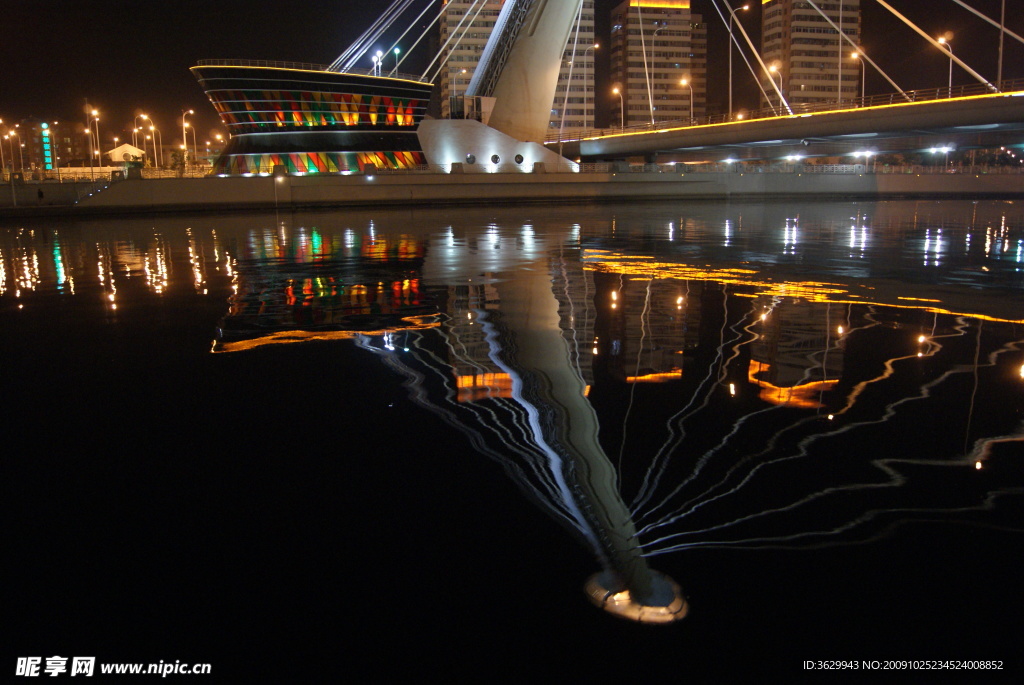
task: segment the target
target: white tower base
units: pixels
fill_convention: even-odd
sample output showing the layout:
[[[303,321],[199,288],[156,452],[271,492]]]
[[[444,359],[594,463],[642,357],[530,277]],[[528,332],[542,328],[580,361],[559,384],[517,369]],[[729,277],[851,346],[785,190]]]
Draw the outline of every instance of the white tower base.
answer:
[[[565,158],[537,143],[519,141],[497,130],[471,119],[458,120],[424,119],[418,126],[419,142],[429,164],[444,166],[456,173],[460,171],[464,173],[532,172],[537,169],[536,164],[542,164],[545,171],[578,172],[578,164]]]

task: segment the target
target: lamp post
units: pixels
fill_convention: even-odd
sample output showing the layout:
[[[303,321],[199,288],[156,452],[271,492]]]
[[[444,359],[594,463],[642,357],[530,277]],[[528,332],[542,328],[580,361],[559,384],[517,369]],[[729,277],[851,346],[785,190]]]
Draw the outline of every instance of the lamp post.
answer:
[[[774,77],[777,73],[779,77],[778,84],[778,90],[777,94],[780,99],[780,106],[781,108],[782,78],[782,74],[778,64],[773,64],[768,67],[773,82],[774,84]]]
[[[0,142],[0,181],[4,180],[3,179],[3,173],[6,167],[6,164],[4,160],[2,142]],[[4,120],[0,119],[0,124],[2,124]]]
[[[379,58],[374,54],[371,59],[372,59],[372,76],[376,76],[378,72],[379,63],[378,62]]]
[[[154,164],[158,164],[162,168],[164,164],[163,154],[162,135],[152,122],[152,119],[150,119],[151,124],[150,129],[153,135],[154,149]],[[159,148],[157,148],[157,136],[159,136],[159,142],[160,140]]]
[[[732,63],[734,42],[733,25],[735,17],[735,11],[730,5],[729,36],[728,80],[728,108],[729,120],[731,121],[733,117],[733,70]],[[738,9],[748,11],[750,6],[747,4]]]
[[[150,118],[144,114],[139,114],[134,119],[135,133],[143,128],[139,126],[138,121],[140,119],[147,120]],[[137,138],[136,136],[133,140],[133,144],[138,148]]]
[[[863,50],[851,53],[851,57],[860,61],[862,79],[861,80],[861,106],[864,106],[864,102],[866,95],[865,88],[866,66],[865,60],[863,58]]]
[[[938,38],[937,41],[939,44],[944,45],[949,52],[950,55],[949,64],[948,93],[948,97],[951,97],[952,87],[953,54],[953,52],[950,41],[944,36]]]
[[[397,73],[399,62],[399,56],[401,51],[399,47],[395,47],[393,52],[395,59],[395,64],[394,73],[398,74]]]
[[[690,94],[689,117],[689,121],[692,126],[694,119],[693,109],[694,107],[694,94],[692,84],[685,78],[680,81],[680,84],[689,88]]]
[[[624,109],[624,104],[623,95],[620,88],[617,87],[613,89],[613,93],[619,97],[620,101],[620,128],[625,128]]]
[[[99,166],[102,159],[100,151],[100,136],[98,122],[99,124],[98,110],[93,109],[91,112],[91,120],[95,125],[95,147],[94,156],[96,159],[97,166]]]
[[[183,148],[184,152],[184,158],[183,162],[186,168],[189,160],[187,138],[187,127],[186,116],[194,113],[193,109],[183,110],[182,117]]]
[[[586,114],[587,110],[586,105],[587,97],[590,92],[587,68],[587,52],[599,49],[600,45],[596,43],[584,50],[584,124],[584,128],[587,128],[587,118]]]
[[[94,148],[91,130],[89,121],[83,132],[88,138],[88,153],[90,164],[90,176],[94,177],[95,173],[94,168]]]
[[[15,129],[9,129],[7,136],[11,147],[11,157],[12,159],[11,164],[13,170],[14,156],[14,143],[12,139],[14,137],[20,137],[18,133]],[[19,147],[18,147],[20,162],[20,170],[23,174],[24,170],[22,146],[19,139]]]

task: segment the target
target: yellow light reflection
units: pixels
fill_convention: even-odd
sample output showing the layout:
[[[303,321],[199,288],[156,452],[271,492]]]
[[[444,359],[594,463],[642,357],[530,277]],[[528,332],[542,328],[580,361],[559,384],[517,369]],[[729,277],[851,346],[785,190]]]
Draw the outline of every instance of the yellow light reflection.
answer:
[[[837,384],[839,380],[830,380],[810,382],[789,387],[781,387],[760,379],[756,376],[767,372],[772,366],[769,364],[751,360],[748,370],[748,381],[760,388],[759,399],[772,404],[809,409],[816,409],[822,406],[818,399],[821,393],[832,388]]]

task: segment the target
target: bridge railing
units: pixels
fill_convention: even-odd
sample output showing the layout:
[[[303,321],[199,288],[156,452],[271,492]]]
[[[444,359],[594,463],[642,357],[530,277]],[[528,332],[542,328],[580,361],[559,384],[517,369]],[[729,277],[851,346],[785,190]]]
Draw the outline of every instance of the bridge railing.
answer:
[[[910,103],[917,103],[991,94],[991,90],[983,84],[975,83],[966,85],[915,90],[902,93],[888,93],[830,103],[794,103],[790,105],[794,115]],[[590,138],[696,126],[755,120],[790,115],[789,111],[775,107],[767,107],[730,118],[727,113],[702,117],[672,119],[621,127],[578,129],[560,132],[555,129],[546,135],[545,143],[570,142]],[[1024,79],[1003,81],[1002,93],[1024,91]]]

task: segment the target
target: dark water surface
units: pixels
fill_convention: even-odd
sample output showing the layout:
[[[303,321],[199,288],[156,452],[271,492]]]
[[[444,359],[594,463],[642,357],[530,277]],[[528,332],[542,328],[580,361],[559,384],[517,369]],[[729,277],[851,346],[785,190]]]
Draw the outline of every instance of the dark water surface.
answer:
[[[774,674],[799,678],[804,660],[993,660],[1020,674],[1024,500],[1024,204],[989,202],[665,204],[250,214],[0,225],[0,339],[9,538],[4,607],[12,670],[17,656],[96,656],[98,662],[207,662],[210,682],[329,682],[355,676],[373,682],[441,676],[493,683],[550,677],[582,681],[751,682]],[[690,601],[690,615],[679,623],[652,628],[616,619],[588,604],[581,585],[600,565],[578,514],[608,503],[572,501],[559,443],[596,416],[593,453],[610,466],[651,566],[677,579]]]

